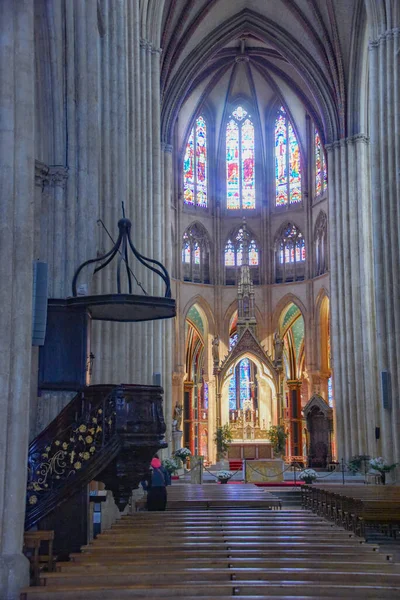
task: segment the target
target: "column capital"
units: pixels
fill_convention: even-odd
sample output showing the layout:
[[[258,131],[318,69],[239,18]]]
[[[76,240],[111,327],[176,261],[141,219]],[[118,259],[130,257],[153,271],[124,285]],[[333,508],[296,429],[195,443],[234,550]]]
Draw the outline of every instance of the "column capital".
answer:
[[[168,153],[172,153],[173,148],[172,144],[169,144],[165,142],[161,142],[161,147],[162,151]]]
[[[362,133],[359,133],[347,138],[343,138],[336,140],[325,146],[325,149],[329,152],[334,150],[338,148],[342,148],[346,146],[358,143],[362,143],[369,144],[370,140],[369,136]]]
[[[47,164],[40,162],[42,161],[35,160],[35,186],[41,187],[43,188],[47,183],[48,185],[48,176],[49,168]]]
[[[144,49],[153,54],[161,54],[163,48],[157,47],[148,40],[144,39],[146,38],[141,38],[140,41],[140,47]]]
[[[58,186],[64,188],[66,187],[66,183],[68,178],[68,168],[60,165],[55,166],[50,166],[48,174],[49,180],[49,184],[53,186]]]
[[[389,39],[392,39],[396,37],[399,37],[400,33],[400,28],[393,28],[393,29],[385,31],[385,32],[381,34],[375,39],[374,40],[370,40],[368,46],[369,50],[373,50],[378,47]]]
[[[50,166],[35,159],[35,186],[41,187],[42,189],[46,186],[57,186],[65,188],[68,175],[68,168],[62,165],[58,165]]]

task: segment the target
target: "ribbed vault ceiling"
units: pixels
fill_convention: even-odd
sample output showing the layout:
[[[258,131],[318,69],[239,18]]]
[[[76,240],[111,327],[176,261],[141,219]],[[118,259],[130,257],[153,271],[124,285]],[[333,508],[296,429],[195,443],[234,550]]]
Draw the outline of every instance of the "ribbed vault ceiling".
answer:
[[[162,124],[164,139],[170,142],[178,114],[187,126],[195,110],[208,102],[215,108],[222,100],[242,94],[255,97],[261,120],[270,103],[283,101],[294,113],[300,102],[314,119],[325,142],[346,135],[345,119],[347,76],[359,47],[353,33],[356,24],[359,28],[365,13],[363,0],[251,0],[166,0],[163,18],[161,91],[163,103]]]

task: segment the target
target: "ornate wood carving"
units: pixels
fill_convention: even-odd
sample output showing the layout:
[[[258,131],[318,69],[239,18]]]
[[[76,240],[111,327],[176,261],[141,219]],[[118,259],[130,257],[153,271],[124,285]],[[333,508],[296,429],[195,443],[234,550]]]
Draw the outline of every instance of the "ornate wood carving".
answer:
[[[165,447],[164,434],[166,429],[162,408],[162,388],[155,386],[130,385],[110,386],[85,387],[64,409],[52,423],[32,442],[29,449],[26,524],[28,529],[94,479],[103,481],[108,489],[113,491],[115,502],[121,510],[127,505],[132,489],[136,488],[148,470],[152,456],[161,448]]]

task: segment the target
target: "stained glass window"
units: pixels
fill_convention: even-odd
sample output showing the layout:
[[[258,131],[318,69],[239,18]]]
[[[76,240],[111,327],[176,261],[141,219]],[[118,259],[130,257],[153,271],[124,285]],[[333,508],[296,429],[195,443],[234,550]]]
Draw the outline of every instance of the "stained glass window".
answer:
[[[200,247],[198,243],[199,242],[195,242],[194,247],[194,264],[200,264]]]
[[[235,266],[235,249],[233,243],[229,239],[225,247],[225,266]]]
[[[301,172],[300,149],[294,129],[288,118],[286,113],[283,107],[281,107],[275,122],[275,170],[276,192],[276,206],[284,206],[290,204],[296,204],[302,201],[301,182]]]
[[[324,152],[318,131],[315,128],[314,136],[315,158],[315,197],[319,196],[325,192],[327,188],[327,173],[325,157]]]
[[[208,384],[209,383],[205,382],[203,384],[203,408],[204,410],[208,410]]]
[[[185,152],[183,166],[184,194],[184,203],[190,205],[196,205],[205,208],[207,207],[207,135],[205,118],[199,116],[189,136]]]
[[[229,396],[229,409],[232,410],[236,410],[237,406],[236,395],[236,381],[235,372],[233,372],[229,385],[228,398]]]
[[[331,408],[333,408],[333,388],[332,377],[329,377],[328,382],[328,403]]]
[[[182,252],[182,261],[187,264],[190,264],[191,251],[190,242],[188,238],[187,234],[184,235],[184,240]]]
[[[251,398],[250,387],[250,360],[246,358],[239,362],[239,374],[240,396],[240,408],[243,408],[243,402]]]
[[[254,240],[252,240],[249,246],[249,262],[250,266],[257,266],[259,263],[259,251],[256,244]]]
[[[225,266],[241,266],[243,258],[243,228],[241,227],[238,231],[233,242],[229,239],[225,247]],[[259,266],[259,249],[254,239],[252,239],[249,244],[249,266]]]
[[[226,171],[227,193],[227,209],[255,209],[255,141],[254,126],[246,110],[239,105],[232,113],[231,117],[228,122],[226,130]]]
[[[298,228],[294,225],[288,224],[285,228],[279,243],[279,250],[278,254],[280,264],[284,263],[288,264],[296,262],[297,263],[304,262],[306,258],[305,242],[302,234]]]
[[[236,332],[232,334],[229,339],[229,350],[231,350],[236,344],[238,340],[238,336],[237,332]]]
[[[182,247],[183,277],[185,281],[191,281],[197,283],[210,283],[209,254],[209,240],[207,232],[204,227],[199,223],[195,223],[186,230],[183,236]]]

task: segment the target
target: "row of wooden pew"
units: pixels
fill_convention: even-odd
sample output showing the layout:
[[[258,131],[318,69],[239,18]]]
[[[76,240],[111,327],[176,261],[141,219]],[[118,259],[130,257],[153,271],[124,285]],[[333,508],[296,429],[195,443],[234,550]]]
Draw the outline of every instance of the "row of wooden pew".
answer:
[[[400,527],[400,486],[362,485],[351,486],[347,485],[307,485],[302,487],[302,506],[364,537],[366,524],[386,531],[394,536]]]
[[[377,545],[366,543],[352,533],[308,511],[302,510],[288,510],[242,509],[233,506],[222,509],[155,512],[138,512],[122,518],[108,531],[99,535],[93,543],[82,548],[81,553],[73,554],[69,563],[57,563],[57,573],[41,573],[41,587],[22,590],[21,600],[107,600],[173,598],[220,600],[235,597],[244,599],[311,598],[393,599],[400,597],[400,569],[387,554],[380,553]]]

